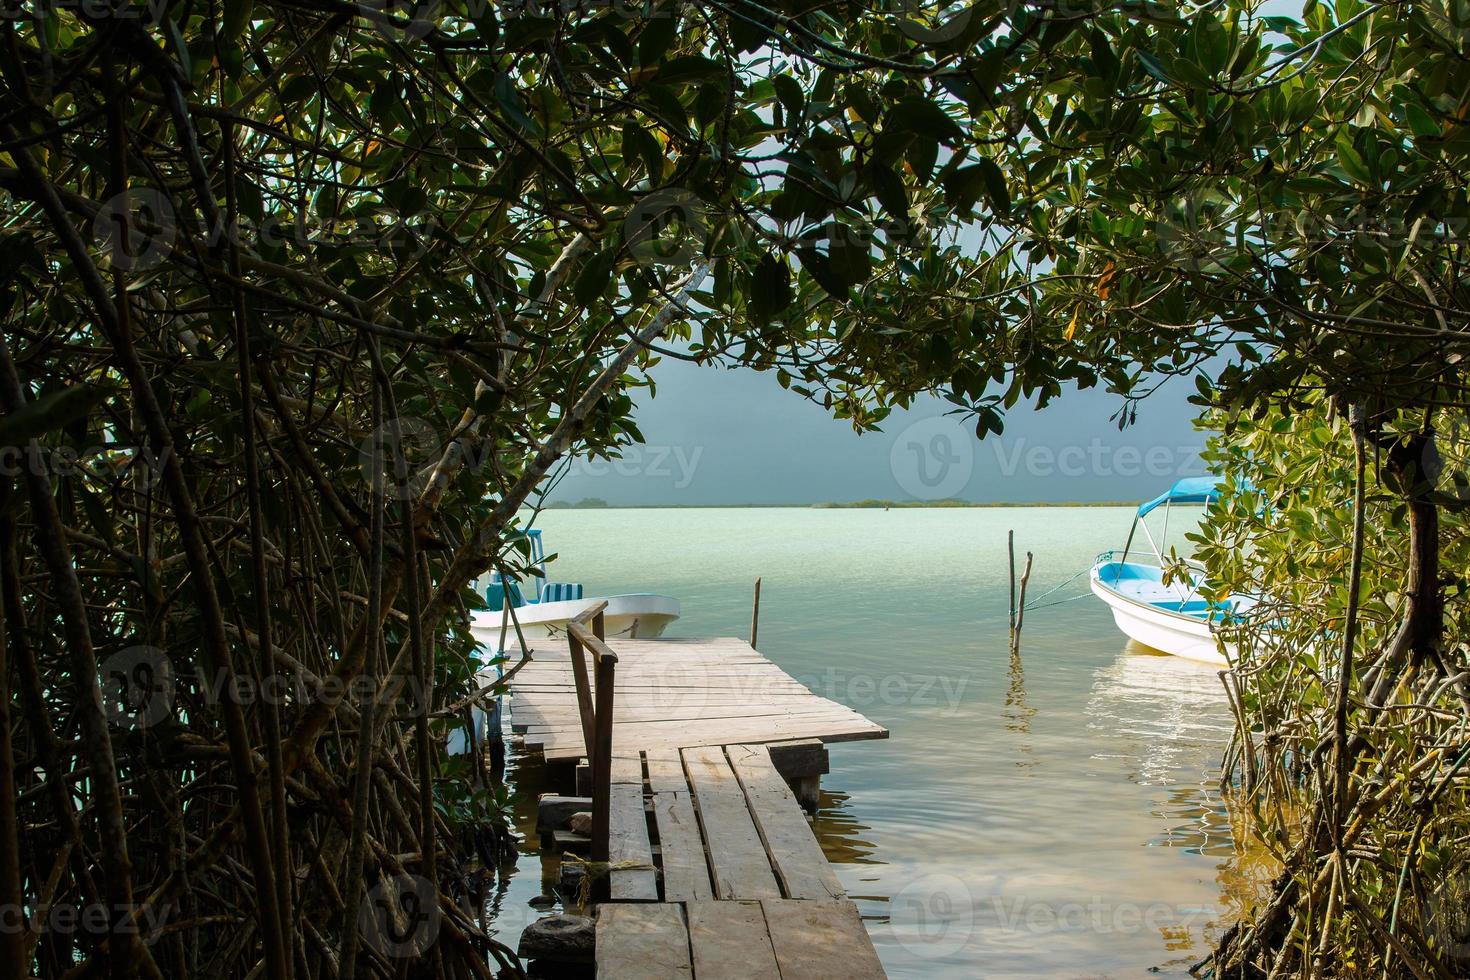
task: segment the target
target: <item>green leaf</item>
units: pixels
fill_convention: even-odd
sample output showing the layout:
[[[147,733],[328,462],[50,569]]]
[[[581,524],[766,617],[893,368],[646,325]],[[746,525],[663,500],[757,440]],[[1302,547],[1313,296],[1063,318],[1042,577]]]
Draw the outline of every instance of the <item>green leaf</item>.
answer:
[[[868,244],[857,231],[839,222],[830,222],[826,227],[829,242],[828,253],[833,273],[848,285],[858,285],[866,282],[871,275],[872,261]]]
[[[727,69],[722,63],[697,55],[690,55],[671,58],[659,69],[657,77],[660,83],[675,85],[687,84],[693,82],[717,81],[722,82],[728,81]]]
[[[1352,179],[1364,184],[1374,184],[1367,162],[1354,146],[1349,132],[1344,131],[1338,134],[1336,141],[1337,159],[1344,172]]]
[[[986,192],[995,213],[1000,216],[1009,215],[1011,208],[1011,199],[1005,178],[995,161],[983,156],[976,165],[979,169],[984,182]]]
[[[750,311],[764,324],[786,309],[792,301],[792,293],[789,269],[785,263],[770,253],[766,253],[759,262],[751,277]]]
[[[618,245],[611,245],[589,258],[576,279],[573,291],[575,300],[582,306],[588,306],[602,295],[612,278],[619,250]]]
[[[771,80],[779,100],[790,116],[800,116],[804,107],[805,98],[800,84],[795,78],[788,74],[779,74],[773,76]]]
[[[912,97],[901,100],[889,113],[889,120],[917,134],[953,146],[963,140],[964,134],[960,127],[937,103],[923,97]]]
[[[221,41],[232,41],[240,35],[251,18],[254,0],[224,0],[220,32],[218,36]]]
[[[874,165],[869,167],[867,173],[875,195],[889,216],[898,220],[907,221],[909,212],[909,201],[904,184],[900,176],[888,167]]]
[[[644,27],[638,41],[638,63],[643,66],[651,66],[662,59],[674,41],[677,31],[678,16],[676,10],[668,6],[661,6],[652,11],[651,18]]]
[[[1148,74],[1160,81],[1171,85],[1173,80],[1155,55],[1140,48],[1134,52],[1140,63]]]

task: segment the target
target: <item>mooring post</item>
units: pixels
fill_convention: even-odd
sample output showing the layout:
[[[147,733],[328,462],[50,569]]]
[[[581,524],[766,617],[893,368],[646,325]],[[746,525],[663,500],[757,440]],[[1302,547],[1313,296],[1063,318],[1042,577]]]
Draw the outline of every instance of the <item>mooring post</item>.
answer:
[[[1019,651],[1021,633],[1024,624],[1025,602],[1027,587],[1032,570],[1033,556],[1032,552],[1027,552],[1026,559],[1020,582],[1019,599],[1013,617],[1013,623],[1011,635],[1011,647],[1013,654]]]
[[[1014,647],[1017,620],[1014,530],[1008,531],[1008,560],[1010,582],[1008,630],[1012,645]]]
[[[756,648],[758,632],[758,624],[760,607],[761,585],[761,579],[759,576],[755,582],[752,615],[750,633],[750,644],[752,648]]]

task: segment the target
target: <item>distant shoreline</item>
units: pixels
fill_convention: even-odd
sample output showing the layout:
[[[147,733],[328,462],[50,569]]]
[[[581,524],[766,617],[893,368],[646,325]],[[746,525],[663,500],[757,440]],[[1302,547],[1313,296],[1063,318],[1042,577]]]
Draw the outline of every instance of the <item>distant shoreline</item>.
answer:
[[[612,504],[602,501],[591,503],[585,501],[547,504],[543,510],[693,509],[985,509],[1010,508],[1099,508],[1138,507],[1138,501],[992,502],[978,502],[953,500],[923,501],[862,500],[849,502],[791,503],[673,504],[667,503],[633,504]]]

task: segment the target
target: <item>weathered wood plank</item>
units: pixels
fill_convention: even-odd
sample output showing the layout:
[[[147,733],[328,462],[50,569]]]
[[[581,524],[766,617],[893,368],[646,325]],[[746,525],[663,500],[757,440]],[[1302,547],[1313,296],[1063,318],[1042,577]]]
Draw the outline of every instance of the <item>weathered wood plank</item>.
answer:
[[[745,793],[753,818],[785,896],[790,899],[829,900],[844,897],[844,892],[830,864],[826,859],[802,809],[773,763],[768,750],[763,745],[731,745],[726,750],[731,765]]]
[[[782,980],[768,933],[763,908],[756,902],[691,902],[685,907],[695,976],[698,980]],[[829,977],[843,975],[835,963]]]
[[[694,794],[698,815],[708,853],[716,897],[720,899],[757,899],[781,897],[766,851],[750,814],[743,791],[721,748],[687,748],[682,754]]]
[[[596,927],[596,975],[607,980],[693,980],[687,927],[681,906],[676,904],[644,903],[629,904],[605,903],[598,907]]]
[[[635,784],[641,788],[643,783],[642,764],[641,758],[636,752],[629,754],[625,750],[624,754],[616,754],[612,757],[611,778],[612,783],[626,783]]]
[[[658,898],[657,877],[654,867],[641,782],[637,784],[622,782],[611,783],[609,841],[609,882],[610,896],[613,901],[633,901],[656,902]],[[617,868],[624,863],[639,867]]]
[[[655,794],[671,792],[689,794],[689,784],[684,770],[682,758],[677,748],[653,748],[645,753],[649,787],[650,791]]]
[[[850,902],[786,901],[762,901],[768,932],[783,980],[827,980],[834,976],[834,964],[840,964],[840,975],[846,980],[885,980],[885,974],[855,905]]]
[[[710,900],[714,897],[704,843],[690,795],[687,791],[654,792],[653,800],[656,828],[659,841],[659,861],[662,867],[663,901],[668,902]]]

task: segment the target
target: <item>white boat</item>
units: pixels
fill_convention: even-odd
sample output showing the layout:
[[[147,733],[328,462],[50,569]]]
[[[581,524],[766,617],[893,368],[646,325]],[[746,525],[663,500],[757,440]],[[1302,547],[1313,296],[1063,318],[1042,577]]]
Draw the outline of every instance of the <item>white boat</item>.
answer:
[[[674,597],[648,593],[584,597],[582,584],[547,582],[544,544],[539,528],[524,531],[529,550],[530,580],[534,585],[530,596],[525,595],[520,580],[505,580],[498,574],[493,575],[485,591],[490,610],[471,612],[471,633],[480,645],[481,666],[476,673],[481,686],[493,685],[502,677],[505,666],[520,659],[522,637],[529,648],[556,643],[563,654],[566,650],[565,633],[567,622],[598,601],[607,601],[604,617],[605,637],[653,638],[661,635],[668,624],[680,616],[680,604]],[[492,758],[503,758],[501,703],[498,697],[489,699],[474,709],[474,729],[456,728],[449,734],[449,754],[468,754],[476,742],[489,748]]]
[[[1169,509],[1175,504],[1206,504],[1219,495],[1222,481],[1214,476],[1181,480],[1159,497],[1140,506],[1121,559],[1110,552],[1100,556],[1090,572],[1091,591],[1108,605],[1120,630],[1138,643],[1165,653],[1217,666],[1229,666],[1235,656],[1234,647],[1217,636],[1218,627],[1255,604],[1253,597],[1240,596],[1221,601],[1209,601],[1199,595],[1203,580],[1192,566],[1179,569],[1166,582],[1164,558],[1145,518],[1160,507],[1165,508],[1165,535]],[[1127,561],[1137,529],[1142,528],[1157,564]]]
[[[531,595],[525,595],[520,581],[504,581],[498,574],[493,576],[486,591],[486,598],[492,609],[471,613],[471,632],[488,652],[499,651],[504,636],[505,651],[513,655],[519,652],[518,628],[530,646],[538,640],[564,638],[567,622],[596,602],[605,601],[604,628],[607,637],[652,638],[661,636],[667,625],[681,615],[677,598],[651,593],[639,593],[585,597],[581,584],[549,582],[546,578],[545,552],[540,529],[532,529],[525,532],[529,548],[529,563],[537,573],[527,577],[534,586]]]

